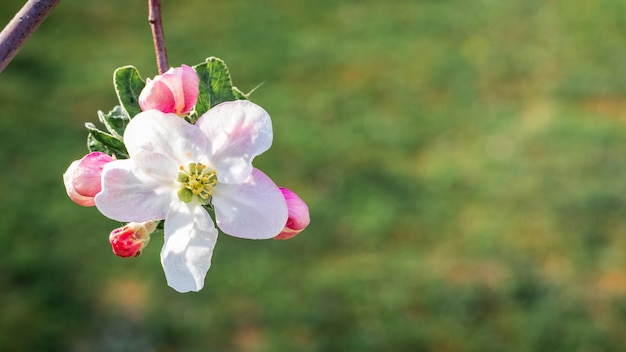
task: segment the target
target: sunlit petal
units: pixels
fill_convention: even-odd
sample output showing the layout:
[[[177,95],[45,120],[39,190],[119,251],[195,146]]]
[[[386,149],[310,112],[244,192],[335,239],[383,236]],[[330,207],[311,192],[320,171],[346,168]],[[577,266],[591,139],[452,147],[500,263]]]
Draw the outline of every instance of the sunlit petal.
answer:
[[[274,237],[280,233],[287,221],[288,214],[286,202],[280,190],[269,177],[257,169],[253,169],[249,177],[241,184],[219,184],[214,188],[213,197],[217,226],[225,233],[233,236],[253,239],[265,239]]]
[[[141,222],[151,220],[164,219],[170,206],[176,195],[176,166],[168,159],[162,155],[150,152],[140,152],[135,158],[110,162],[104,166],[102,177],[102,190],[95,198],[95,203],[99,211],[111,219],[124,222]]]
[[[131,158],[135,156],[138,152],[144,150],[151,151],[162,154],[173,161],[179,166],[185,166],[191,161],[208,163],[207,157],[208,141],[200,129],[174,114],[166,114],[156,110],[150,110],[141,113],[135,116],[128,125],[124,134],[124,141]]]
[[[196,124],[204,132],[211,144],[211,159],[217,172],[218,181],[226,183],[239,183],[246,179],[252,171],[252,159],[265,151],[272,145],[272,128],[270,116],[263,108],[251,102],[244,100],[239,100],[220,104],[212,108],[199,119]]]
[[[217,231],[207,211],[198,205],[188,204],[180,202],[170,209],[165,222],[165,241],[161,253],[161,260],[168,285],[179,292],[199,291],[203,287],[206,274],[211,264],[212,252],[217,240]]]

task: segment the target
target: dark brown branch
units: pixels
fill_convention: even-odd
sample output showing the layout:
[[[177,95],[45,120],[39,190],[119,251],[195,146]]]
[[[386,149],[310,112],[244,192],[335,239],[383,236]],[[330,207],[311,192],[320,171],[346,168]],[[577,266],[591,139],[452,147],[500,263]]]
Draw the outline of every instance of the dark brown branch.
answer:
[[[151,26],[157,64],[158,71],[159,75],[169,70],[163,29],[160,8],[161,0],[149,0],[149,16],[148,20]]]
[[[40,25],[61,0],[29,0],[0,33],[0,72],[2,72],[30,36]]]

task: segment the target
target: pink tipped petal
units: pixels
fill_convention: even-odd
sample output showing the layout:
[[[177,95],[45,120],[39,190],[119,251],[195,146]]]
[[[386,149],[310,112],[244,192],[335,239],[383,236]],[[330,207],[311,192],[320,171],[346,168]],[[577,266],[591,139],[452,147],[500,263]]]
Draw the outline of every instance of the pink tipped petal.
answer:
[[[175,68],[171,68],[163,74],[157,76],[152,80],[148,79],[146,84],[139,97],[139,103],[143,111],[155,109],[165,113],[186,114],[194,107],[197,100],[198,92],[198,77],[194,70],[188,66],[184,65],[181,67]]]
[[[308,226],[310,222],[309,209],[307,205],[297,194],[290,190],[286,188],[280,188],[281,191],[287,203],[289,217],[286,226],[291,229],[298,230],[302,230]]]
[[[114,160],[111,156],[101,152],[92,152],[83,157],[75,170],[73,174],[73,185],[76,191],[83,196],[94,197],[101,189],[101,175],[103,166],[108,163]]]
[[[197,102],[199,90],[199,81],[198,77],[196,73],[191,67],[186,65],[181,65],[182,73],[182,81],[184,96],[184,108],[182,112],[184,113],[188,112],[193,109]]]
[[[293,237],[306,228],[310,224],[309,209],[305,202],[293,192],[291,190],[284,188],[280,188],[281,191],[287,203],[288,211],[288,219],[284,228],[279,235],[276,236],[275,239],[288,239]]]
[[[209,215],[202,207],[179,202],[168,213],[164,226],[165,240],[161,253],[161,260],[167,281],[169,286],[181,293],[201,290],[204,284],[205,276],[211,265],[212,252],[217,240],[217,232]]]
[[[75,189],[73,185],[73,178],[74,172],[78,167],[80,160],[75,160],[77,161],[72,162],[63,176],[64,183],[68,197],[74,202],[79,205],[87,207],[95,205],[94,198],[81,195]]]
[[[164,219],[172,201],[177,197],[176,193],[177,189],[176,182],[177,168],[165,157],[157,153],[143,152],[130,159],[114,161],[104,167],[102,178],[102,190],[95,198],[95,202],[98,209],[103,215],[115,220],[125,222],[140,222]]]
[[[82,159],[72,162],[66,171],[63,175],[64,182],[68,196],[76,203],[82,206],[91,206],[95,205],[93,197],[101,191],[101,179],[102,169],[104,165],[114,160],[107,154],[99,152],[92,152],[83,157]]]
[[[265,239],[275,237],[283,228],[288,219],[287,205],[283,195],[271,179],[258,169],[253,169],[249,177],[242,184],[230,184],[218,183],[213,190],[213,200],[217,225],[223,232],[232,236],[253,239]]]
[[[274,237],[274,239],[279,240],[285,240],[290,239],[294,237],[302,231],[303,230],[294,230],[287,227],[285,227],[278,235]]]
[[[263,108],[251,102],[243,100],[224,102],[212,108],[199,119],[196,123],[211,142],[212,159],[217,172],[218,182],[231,183],[239,183],[246,179],[252,171],[252,161],[254,157],[269,149],[272,143],[272,128],[270,116]]]
[[[128,125],[124,134],[124,141],[131,158],[142,150],[152,151],[164,155],[176,163],[176,166],[186,166],[191,161],[208,163],[205,156],[208,148],[208,141],[202,131],[178,116],[174,114],[167,114],[154,110],[150,110],[141,113],[135,116]]]
[[[160,76],[160,79],[169,89],[174,98],[174,109],[171,111],[167,111],[173,113],[180,114],[184,108],[184,96],[182,78],[182,69],[178,68],[170,68],[167,72]]]
[[[176,102],[175,97],[169,86],[160,80],[148,80],[146,85],[140,94],[139,99],[139,105],[143,111],[152,110],[158,110],[165,113],[174,113]]]
[[[78,205],[85,207],[90,207],[95,206],[95,202],[94,197],[91,197],[83,196],[79,194],[72,190],[68,190],[67,193],[71,200]]]

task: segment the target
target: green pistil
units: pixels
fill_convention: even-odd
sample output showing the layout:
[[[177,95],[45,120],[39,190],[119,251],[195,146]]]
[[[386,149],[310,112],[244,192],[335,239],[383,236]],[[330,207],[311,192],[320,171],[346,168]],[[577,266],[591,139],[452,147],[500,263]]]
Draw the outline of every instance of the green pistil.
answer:
[[[181,165],[178,178],[178,182],[182,182],[182,187],[178,192],[179,199],[187,203],[191,202],[194,196],[197,196],[200,203],[204,205],[209,204],[211,199],[213,187],[217,184],[216,172],[207,170],[206,165],[199,163],[190,163],[187,170]]]

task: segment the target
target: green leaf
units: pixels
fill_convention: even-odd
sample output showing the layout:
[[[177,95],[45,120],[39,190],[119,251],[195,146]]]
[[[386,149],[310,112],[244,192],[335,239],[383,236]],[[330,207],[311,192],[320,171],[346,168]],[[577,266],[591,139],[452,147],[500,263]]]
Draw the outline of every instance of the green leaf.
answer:
[[[111,155],[111,154],[115,154],[118,159],[128,158],[128,153],[124,144],[122,140],[116,137],[111,134],[104,132],[96,128],[94,124],[90,123],[86,123],[85,126],[88,130],[91,137],[96,141],[100,143],[100,145],[92,141],[93,147],[100,148],[105,147],[109,151],[98,150],[101,151],[106,152]],[[88,137],[88,147],[91,147],[90,143],[90,139]]]
[[[96,151],[105,153],[111,155],[112,153],[104,144],[100,142],[96,139],[94,137],[90,132],[88,135],[87,141],[87,145],[88,149],[91,153]]]
[[[106,114],[101,111],[98,111],[98,115],[99,119],[105,126],[110,133],[121,140],[124,133],[126,127],[130,121],[129,117],[123,109],[118,105],[113,108],[110,112]]]
[[[227,101],[232,101],[238,99],[235,95],[232,84],[229,72],[223,60],[214,57],[210,57],[203,63],[193,66],[194,69],[198,75],[199,81],[199,91],[198,100],[195,109],[197,116],[201,116],[212,107],[220,103]]]
[[[120,104],[131,120],[136,115],[142,111],[139,105],[138,97],[145,86],[145,82],[141,78],[137,69],[132,66],[124,66],[126,67],[121,67],[115,70],[114,75],[114,85]]]
[[[241,91],[241,90],[236,87],[234,87],[232,88],[233,94],[237,100],[247,100],[247,95]]]

